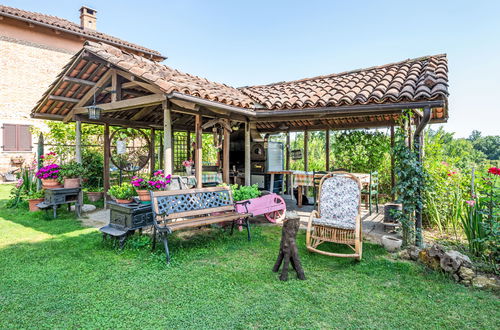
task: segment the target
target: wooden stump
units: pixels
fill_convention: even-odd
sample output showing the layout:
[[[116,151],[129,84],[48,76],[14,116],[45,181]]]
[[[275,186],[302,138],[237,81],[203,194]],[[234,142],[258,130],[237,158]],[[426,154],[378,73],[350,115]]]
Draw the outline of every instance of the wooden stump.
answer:
[[[305,276],[299,259],[298,250],[296,243],[296,237],[299,227],[299,222],[300,218],[297,216],[290,216],[283,222],[282,235],[279,254],[276,262],[273,268],[273,272],[278,272],[281,265],[283,263],[282,270],[279,279],[283,281],[288,281],[288,271],[289,263],[291,262],[293,269],[297,272],[297,277],[301,280],[305,280]]]

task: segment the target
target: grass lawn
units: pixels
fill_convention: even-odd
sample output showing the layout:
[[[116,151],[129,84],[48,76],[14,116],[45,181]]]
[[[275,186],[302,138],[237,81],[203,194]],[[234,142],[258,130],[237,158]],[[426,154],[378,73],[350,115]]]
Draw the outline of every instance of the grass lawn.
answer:
[[[98,328],[132,327],[137,328],[252,328],[261,327],[288,328],[295,327],[318,328],[436,328],[440,327],[500,329],[500,301],[493,293],[471,289],[457,284],[443,275],[431,272],[416,264],[391,260],[381,247],[365,243],[364,258],[360,263],[308,253],[304,246],[304,233],[299,233],[300,251],[307,281],[296,280],[293,271],[289,282],[280,282],[271,270],[279,248],[280,228],[268,226],[253,227],[253,242],[246,242],[245,231],[231,236],[218,229],[206,230],[184,240],[175,235],[171,245],[173,261],[168,267],[164,263],[164,254],[160,248],[152,254],[146,237],[134,237],[123,251],[115,250],[111,244],[103,244],[97,229],[82,227],[71,214],[63,212],[58,220],[45,220],[43,213],[33,214],[23,211],[0,208],[0,328],[67,328],[71,327]],[[0,199],[7,199],[9,186],[0,185]]]

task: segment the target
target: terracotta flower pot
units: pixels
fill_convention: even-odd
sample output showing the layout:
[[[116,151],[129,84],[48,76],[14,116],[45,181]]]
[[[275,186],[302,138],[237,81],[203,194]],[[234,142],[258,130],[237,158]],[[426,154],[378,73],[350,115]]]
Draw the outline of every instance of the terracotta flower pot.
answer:
[[[31,212],[35,212],[40,210],[36,205],[39,203],[44,201],[44,198],[40,198],[36,199],[32,199],[28,200],[29,206],[29,211]]]
[[[90,202],[96,202],[103,198],[103,192],[87,192],[87,196]]]
[[[63,186],[56,180],[58,179],[42,179],[42,188],[45,189],[51,189],[60,188]]]
[[[64,188],[79,188],[80,186],[80,178],[64,178]]]
[[[115,201],[119,204],[128,204],[132,202],[134,200],[130,199],[115,199]]]
[[[151,197],[149,191],[147,190],[136,190],[137,194],[138,194],[139,198],[142,202],[149,202],[151,201]]]

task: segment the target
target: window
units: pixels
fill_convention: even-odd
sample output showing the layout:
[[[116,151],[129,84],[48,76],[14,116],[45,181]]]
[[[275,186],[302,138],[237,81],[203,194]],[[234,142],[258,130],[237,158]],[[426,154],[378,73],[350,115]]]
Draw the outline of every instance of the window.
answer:
[[[3,151],[32,151],[32,140],[31,133],[29,125],[28,125],[3,124]]]

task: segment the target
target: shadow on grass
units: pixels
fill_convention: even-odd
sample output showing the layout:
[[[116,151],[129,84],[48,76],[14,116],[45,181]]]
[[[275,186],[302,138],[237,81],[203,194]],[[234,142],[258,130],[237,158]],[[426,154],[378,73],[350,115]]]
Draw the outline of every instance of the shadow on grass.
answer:
[[[43,211],[31,212],[27,211],[27,206],[22,205],[17,208],[6,208],[5,203],[1,203],[0,208],[0,221],[9,221],[42,232],[52,235],[57,235],[74,231],[82,228],[74,213],[75,212],[68,212],[65,206],[60,207],[57,212],[58,217],[55,219],[52,218],[52,209],[48,212]]]

